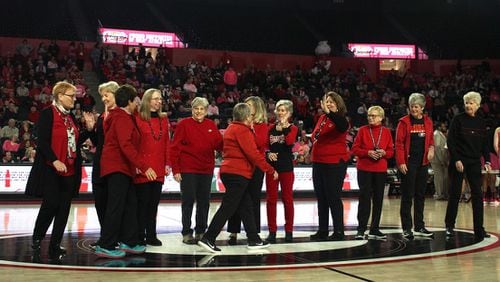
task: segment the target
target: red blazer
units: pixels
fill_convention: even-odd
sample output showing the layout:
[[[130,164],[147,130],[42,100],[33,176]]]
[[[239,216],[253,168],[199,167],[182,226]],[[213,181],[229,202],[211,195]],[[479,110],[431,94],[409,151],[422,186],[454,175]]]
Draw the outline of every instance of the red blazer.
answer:
[[[401,118],[397,126],[396,132],[395,145],[396,163],[398,166],[402,164],[407,164],[411,144],[411,135],[410,131],[411,125],[410,117],[411,116],[407,115]],[[427,158],[428,151],[431,146],[434,146],[433,133],[433,124],[431,119],[425,114],[423,118],[426,137],[425,135],[424,156],[422,165],[426,165],[430,162]]]
[[[148,121],[142,119],[137,113],[135,119],[140,135],[140,141],[139,152],[141,156],[147,163],[149,167],[153,168],[157,175],[157,177],[155,181],[163,183],[165,178],[166,165],[170,165],[169,160],[169,147],[170,143],[169,130],[169,122],[167,117],[153,117]],[[137,174],[134,179],[134,183],[141,183],[152,182],[143,174]]]
[[[117,107],[109,111],[109,115],[104,124],[105,141],[101,157],[101,177],[118,172],[133,177],[137,174],[136,168],[139,168],[143,174],[148,167],[138,150],[140,143],[140,135],[134,117],[121,108]]]
[[[177,124],[171,145],[170,152],[170,156],[173,173],[188,173],[213,174],[215,163],[214,150],[222,151],[222,137],[216,125],[212,120],[205,118],[201,123],[191,118],[187,118],[182,120]]]
[[[224,144],[223,153],[224,159],[221,165],[220,173],[227,173],[240,175],[248,179],[251,179],[255,166],[259,167],[263,171],[271,174],[275,171],[273,167],[269,165],[262,154],[258,151],[253,132],[250,127],[240,122],[232,122],[224,133]]]
[[[394,153],[394,146],[391,133],[389,129],[380,125],[372,127],[373,140],[370,133],[370,125],[365,125],[360,128],[356,136],[352,149],[353,154],[357,156],[357,169],[370,172],[387,172],[387,161],[393,157]],[[382,158],[378,160],[375,160],[368,156],[368,151],[374,150],[373,139],[377,143],[380,132],[381,129],[380,142],[377,147],[386,151],[386,155]]]
[[[339,163],[341,159],[346,162],[350,159],[350,155],[346,140],[347,133],[348,131],[341,132],[337,130],[335,125],[326,114],[322,114],[318,120],[311,136],[313,142],[312,151],[312,162],[319,163],[330,163],[328,164]],[[320,125],[324,122],[323,126]]]

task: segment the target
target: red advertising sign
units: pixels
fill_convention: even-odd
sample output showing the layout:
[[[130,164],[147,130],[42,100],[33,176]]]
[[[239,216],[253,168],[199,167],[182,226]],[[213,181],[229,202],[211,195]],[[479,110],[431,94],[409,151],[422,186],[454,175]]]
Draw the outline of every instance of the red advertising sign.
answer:
[[[103,28],[99,28],[99,33],[101,37],[103,43],[108,44],[119,44],[123,45],[138,46],[140,42],[144,47],[159,47],[161,46],[171,48],[185,48],[184,43],[179,39],[175,33],[168,33],[148,31],[129,30],[119,29]]]
[[[354,57],[369,58],[376,58],[399,59],[415,59],[416,57],[415,45],[407,45],[385,44],[367,44],[353,43],[349,43],[348,46],[349,50],[354,54]]]

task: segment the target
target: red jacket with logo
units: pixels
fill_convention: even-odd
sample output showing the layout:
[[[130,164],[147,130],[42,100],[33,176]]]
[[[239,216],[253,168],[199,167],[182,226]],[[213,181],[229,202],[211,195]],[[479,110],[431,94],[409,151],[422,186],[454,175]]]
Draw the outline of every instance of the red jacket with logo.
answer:
[[[407,164],[410,150],[411,142],[411,126],[410,115],[406,115],[399,120],[396,131],[395,145],[396,163],[398,166],[402,164]],[[427,165],[429,162],[427,155],[430,147],[434,146],[433,133],[433,124],[431,119],[426,115],[423,116],[424,122],[425,134],[424,157],[421,165]]]

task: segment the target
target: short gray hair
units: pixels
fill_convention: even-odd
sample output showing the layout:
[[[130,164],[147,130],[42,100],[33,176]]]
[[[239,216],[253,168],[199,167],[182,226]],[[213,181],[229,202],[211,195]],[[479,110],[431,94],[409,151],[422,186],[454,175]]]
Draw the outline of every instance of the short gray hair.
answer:
[[[423,94],[419,93],[412,93],[409,98],[408,103],[410,107],[415,104],[419,105],[423,108],[425,107],[426,101],[425,97]]]
[[[239,103],[235,105],[233,109],[233,120],[236,121],[242,122],[248,119],[251,115],[251,111],[250,106],[246,103]]]
[[[471,100],[479,105],[481,104],[481,98],[482,100],[480,93],[472,91],[471,91],[467,93],[463,96],[464,103]]]
[[[207,108],[209,104],[208,100],[206,98],[202,97],[196,97],[192,100],[191,105],[192,108],[199,106],[203,106],[201,107]]]
[[[290,114],[293,113],[293,102],[289,100],[284,99],[277,101],[275,108],[275,113],[277,113],[278,108],[281,106],[285,107],[285,110],[289,112]]]
[[[108,81],[110,82],[103,83],[99,85],[98,89],[98,93],[102,95],[102,94],[104,91],[108,91],[114,94],[119,87],[119,85],[117,82],[113,81]]]

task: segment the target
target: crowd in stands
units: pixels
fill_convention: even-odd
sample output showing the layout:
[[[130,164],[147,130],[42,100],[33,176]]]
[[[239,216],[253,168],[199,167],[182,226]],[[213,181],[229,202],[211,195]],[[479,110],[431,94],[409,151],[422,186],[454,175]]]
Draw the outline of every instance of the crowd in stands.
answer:
[[[252,95],[261,96],[266,103],[270,123],[275,121],[274,111],[276,100],[289,99],[294,102],[293,121],[299,128],[300,135],[294,148],[297,164],[306,164],[310,162],[309,153],[311,144],[308,137],[317,119],[321,115],[320,98],[326,91],[334,91],[340,94],[346,103],[351,126],[351,131],[348,138],[352,142],[358,127],[366,123],[366,110],[373,105],[379,105],[384,108],[386,115],[385,125],[393,131],[400,117],[407,114],[407,101],[410,94],[416,92],[424,94],[427,100],[426,111],[434,121],[450,122],[452,117],[462,110],[462,97],[467,91],[475,90],[481,93],[483,97],[481,112],[489,121],[493,129],[497,126],[500,95],[500,81],[498,75],[491,72],[488,64],[484,63],[473,68],[463,68],[458,61],[455,71],[441,77],[431,73],[417,74],[409,71],[404,73],[393,71],[382,73],[378,81],[371,81],[362,64],[337,72],[331,71],[331,63],[320,60],[310,69],[297,68],[288,70],[277,70],[269,66],[261,70],[251,66],[237,72],[231,68],[231,58],[223,57],[216,66],[210,67],[204,62],[192,61],[183,66],[175,66],[167,60],[165,49],[159,48],[155,58],[142,45],[125,55],[117,54],[109,47],[96,44],[92,50],[85,50],[82,44],[73,43],[61,49],[53,39],[49,44],[41,43],[36,49],[26,39],[20,43],[13,56],[0,56],[0,124],[2,128],[0,132],[3,162],[30,161],[29,147],[36,151],[36,137],[33,133],[33,126],[41,109],[51,103],[51,87],[55,81],[68,79],[74,82],[78,88],[76,108],[72,112],[78,117],[84,109],[92,109],[95,104],[94,98],[88,93],[82,74],[83,60],[90,60],[95,71],[99,73],[103,81],[113,80],[121,84],[127,83],[134,86],[141,96],[148,88],[154,87],[161,90],[164,101],[164,109],[168,114],[174,131],[177,120],[191,115],[190,105],[193,98],[200,96],[207,98],[210,103],[208,114],[222,130],[231,122],[232,106]],[[92,146],[88,143],[88,152],[91,157]],[[10,152],[11,160],[5,155]],[[17,134],[14,128],[20,129]]]

